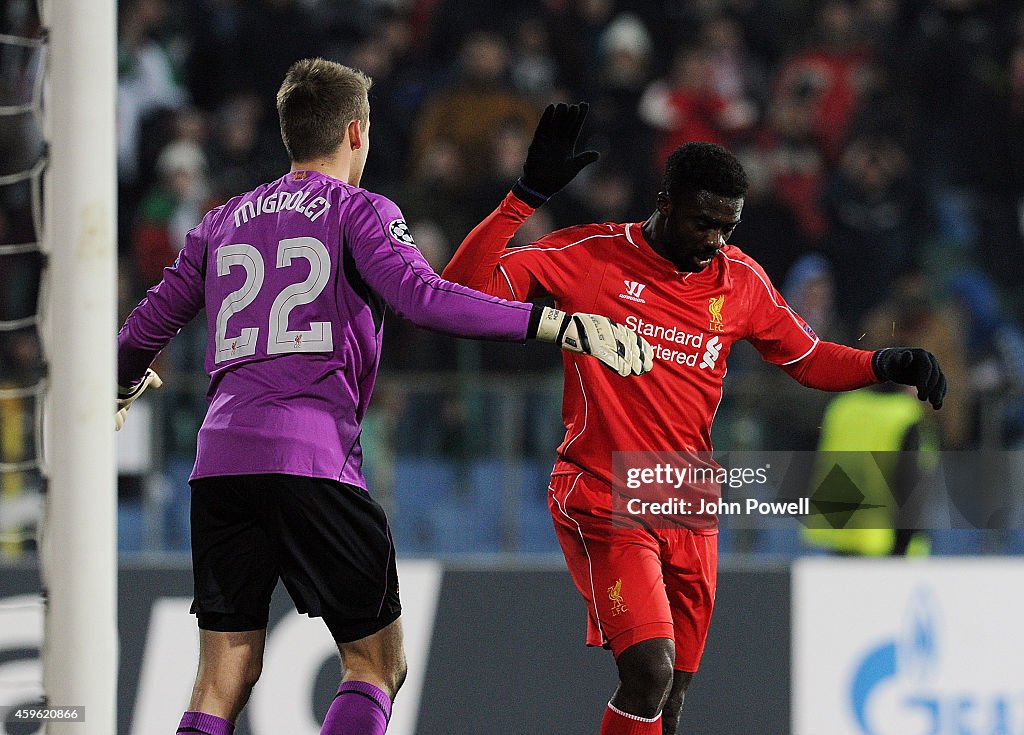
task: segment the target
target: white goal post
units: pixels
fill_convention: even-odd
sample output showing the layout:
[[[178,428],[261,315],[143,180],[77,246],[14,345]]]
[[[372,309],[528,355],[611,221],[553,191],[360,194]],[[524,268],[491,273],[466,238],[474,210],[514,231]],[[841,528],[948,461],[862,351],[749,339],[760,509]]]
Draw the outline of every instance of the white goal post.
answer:
[[[118,662],[117,615],[116,477],[113,420],[115,378],[116,284],[116,0],[44,0],[39,11],[50,38],[48,78],[44,101],[44,129],[50,145],[50,165],[45,178],[44,241],[49,260],[42,314],[42,332],[49,368],[44,459],[49,479],[40,551],[44,587],[48,594],[43,651],[43,685],[49,707],[85,706],[85,722],[50,723],[45,731],[52,735],[111,735],[116,732],[116,702]]]

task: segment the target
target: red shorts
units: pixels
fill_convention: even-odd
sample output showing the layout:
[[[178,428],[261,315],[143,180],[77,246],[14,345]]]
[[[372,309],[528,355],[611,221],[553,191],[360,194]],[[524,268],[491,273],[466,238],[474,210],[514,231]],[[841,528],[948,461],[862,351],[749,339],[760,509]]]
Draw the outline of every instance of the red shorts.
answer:
[[[704,649],[714,603],[717,572],[717,534],[704,535],[682,528],[655,530],[614,526],[611,519],[611,487],[591,475],[581,472],[553,476],[549,490],[549,505],[554,521],[554,527],[571,575],[588,608],[587,645],[609,647],[616,658],[631,645],[654,638],[669,638],[675,641],[675,670],[696,672]]]

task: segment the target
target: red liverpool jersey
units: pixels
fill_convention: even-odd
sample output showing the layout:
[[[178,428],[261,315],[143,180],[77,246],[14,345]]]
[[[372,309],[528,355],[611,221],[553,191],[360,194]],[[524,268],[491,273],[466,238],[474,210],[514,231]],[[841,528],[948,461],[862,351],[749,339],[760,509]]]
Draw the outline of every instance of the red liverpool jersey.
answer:
[[[558,455],[611,483],[611,451],[711,451],[711,425],[721,398],[727,358],[735,340],[748,339],[769,363],[791,364],[809,355],[819,341],[808,325],[790,309],[759,265],[735,246],[727,245],[702,273],[679,273],[671,263],[654,252],[643,237],[640,223],[578,226],[552,233],[531,246],[507,250],[498,262],[507,298],[525,299],[551,294],[560,310],[603,314],[629,327],[648,340],[654,349],[655,370],[639,378],[623,379],[594,360],[566,352],[563,412],[567,433]]]
[[[844,390],[876,382],[869,367],[870,353],[824,342],[823,346],[836,349],[837,369],[813,380],[799,377],[801,364],[809,367],[820,344],[812,328],[787,305],[759,264],[733,245],[725,246],[704,271],[683,274],[646,244],[640,222],[579,225],[559,230],[526,247],[505,250],[506,243],[532,210],[510,194],[499,209],[468,234],[443,276],[497,297],[525,300],[551,295],[559,309],[603,314],[638,332],[654,348],[654,369],[646,375],[624,379],[593,359],[563,351],[565,372],[562,401],[565,438],[559,446],[554,474],[584,470],[613,485],[612,451],[711,451],[711,425],[720,402],[728,355],[735,340],[749,340],[767,361],[783,366],[805,384],[832,390]],[[694,519],[694,528],[713,530],[715,518]]]
[[[711,424],[721,399],[727,359],[734,341],[748,339],[769,363],[791,365],[809,356],[820,342],[811,328],[791,310],[758,263],[735,246],[726,245],[702,273],[682,273],[651,249],[641,231],[642,223],[581,225],[557,231],[528,246],[504,250],[504,245],[528,209],[516,216],[490,218],[472,232],[446,271],[445,276],[507,299],[528,300],[550,294],[562,311],[600,313],[635,330],[650,342],[654,350],[654,370],[640,377],[622,378],[593,359],[564,351],[563,417],[567,432],[559,448],[555,474],[579,467],[612,485],[612,453],[619,451],[711,451]],[[521,211],[524,205],[510,196],[502,206]]]

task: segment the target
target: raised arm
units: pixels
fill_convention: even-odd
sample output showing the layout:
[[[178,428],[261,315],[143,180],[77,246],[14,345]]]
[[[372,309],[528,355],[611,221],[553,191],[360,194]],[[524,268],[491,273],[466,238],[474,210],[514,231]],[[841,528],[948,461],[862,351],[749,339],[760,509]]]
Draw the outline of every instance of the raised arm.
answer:
[[[529,298],[534,295],[534,282],[524,286],[525,292],[517,294],[511,280],[501,267],[499,261],[509,242],[519,227],[535,210],[566,185],[586,166],[598,160],[600,154],[595,151],[575,152],[576,143],[589,108],[585,101],[577,105],[549,105],[542,115],[529,148],[522,175],[514,184],[511,191],[494,211],[468,234],[443,272],[444,277],[488,293],[509,298]]]
[[[472,230],[463,241],[442,273],[444,278],[492,295],[516,299],[510,282],[499,266],[501,256],[519,227],[533,212],[534,208],[518,198],[514,191],[508,194],[498,207]]]

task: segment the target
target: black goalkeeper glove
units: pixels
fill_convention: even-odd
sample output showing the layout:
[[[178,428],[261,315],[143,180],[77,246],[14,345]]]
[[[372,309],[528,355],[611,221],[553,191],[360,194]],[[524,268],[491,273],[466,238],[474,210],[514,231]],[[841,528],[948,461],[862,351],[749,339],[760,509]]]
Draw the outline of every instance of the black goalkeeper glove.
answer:
[[[887,348],[874,352],[872,366],[875,373],[880,379],[917,387],[919,400],[930,402],[934,409],[941,409],[947,390],[947,381],[934,355],[926,350],[918,348]]]
[[[598,160],[600,153],[590,150],[578,154],[574,153],[577,140],[589,108],[588,103],[582,102],[577,105],[560,104],[547,106],[536,128],[523,169],[523,174],[513,187],[513,194],[536,209],[565,186],[586,166]]]

